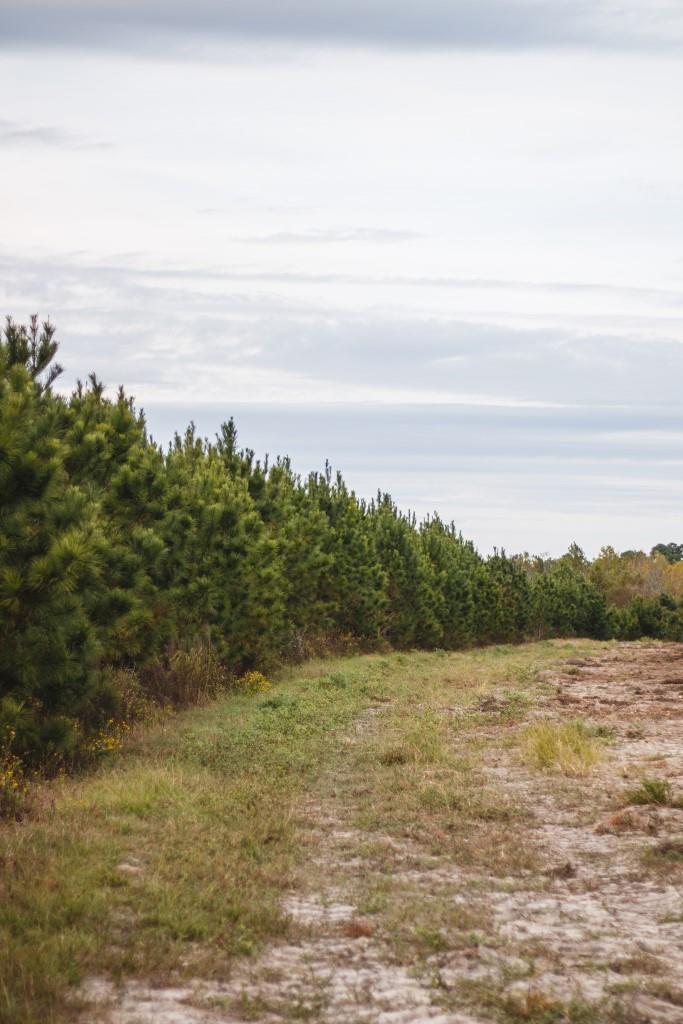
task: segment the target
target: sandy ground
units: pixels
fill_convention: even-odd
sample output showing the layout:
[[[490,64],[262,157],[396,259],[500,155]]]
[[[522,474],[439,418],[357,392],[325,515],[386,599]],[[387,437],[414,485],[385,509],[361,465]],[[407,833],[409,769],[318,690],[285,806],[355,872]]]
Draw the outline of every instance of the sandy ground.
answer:
[[[623,794],[644,777],[665,778],[683,795],[683,645],[622,644],[593,658],[566,664],[560,672],[546,674],[544,692],[527,717],[580,718],[605,726],[607,757],[589,776],[578,779],[535,772],[523,765],[516,744],[495,742],[502,725],[486,722],[486,701],[480,724],[484,772],[490,784],[524,812],[510,827],[535,857],[535,867],[507,875],[428,856],[408,836],[374,836],[385,852],[381,862],[367,853],[367,839],[355,826],[357,807],[343,786],[314,794],[300,813],[307,859],[297,889],[286,896],[284,905],[293,922],[289,941],[269,948],[259,959],[238,964],[229,978],[219,983],[198,981],[158,990],[136,981],[121,987],[92,978],[85,989],[94,1006],[89,1020],[118,1024],[225,1024],[248,1020],[272,1024],[295,1019],[342,1024],[486,1024],[493,1021],[618,1021],[627,1024],[680,1024],[683,1020],[683,869],[672,859],[647,855],[683,833],[683,810],[670,806],[628,806]],[[419,958],[409,957],[395,942],[381,912],[368,914],[359,909],[359,891],[380,873],[395,889],[404,887],[427,904],[461,911],[476,927],[476,940],[458,940]],[[382,716],[361,722],[349,745],[348,772],[353,772],[353,749]],[[594,1015],[572,1016],[572,1006],[586,1008]]]

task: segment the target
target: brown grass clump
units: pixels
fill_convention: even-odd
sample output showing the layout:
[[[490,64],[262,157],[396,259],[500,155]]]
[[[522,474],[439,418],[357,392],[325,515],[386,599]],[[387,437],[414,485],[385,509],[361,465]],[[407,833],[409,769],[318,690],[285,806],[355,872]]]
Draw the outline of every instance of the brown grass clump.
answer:
[[[373,926],[366,920],[362,918],[354,918],[344,924],[343,929],[343,934],[347,937],[353,939],[366,938],[372,936],[374,932]]]
[[[180,648],[172,652],[168,658],[163,660],[159,659],[150,666],[145,669],[142,680],[143,687],[152,699],[162,704],[170,704],[176,707],[187,707],[216,698],[220,693],[228,688],[229,676],[208,638],[202,638],[189,648]]]

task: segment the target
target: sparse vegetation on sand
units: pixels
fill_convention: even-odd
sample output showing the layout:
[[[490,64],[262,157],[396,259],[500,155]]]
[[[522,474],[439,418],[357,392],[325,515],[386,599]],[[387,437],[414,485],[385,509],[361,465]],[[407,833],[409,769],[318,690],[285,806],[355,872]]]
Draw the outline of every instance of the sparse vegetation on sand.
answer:
[[[670,745],[679,725],[666,719],[672,705],[627,699],[629,731],[634,719],[646,726],[648,745],[631,765],[631,741],[594,697],[607,682],[627,698],[642,690],[647,673],[669,679],[677,648],[546,641],[536,644],[454,653],[382,654],[308,663],[275,676],[269,692],[260,678],[203,706],[164,716],[129,732],[120,751],[88,777],[55,779],[37,786],[30,814],[0,828],[0,945],[0,1021],[4,1024],[107,1024],[157,1018],[208,1024],[216,1019],[304,1019],[335,1024],[357,1017],[372,1024],[389,1008],[413,1013],[415,1021],[453,1012],[481,1024],[523,1021],[620,1022],[663,1002],[674,1006],[678,989],[668,966],[683,950],[683,927],[667,887],[682,869],[677,819],[660,821],[655,842],[635,819],[627,831],[595,828],[601,814],[612,815],[618,780],[655,754],[658,735]],[[575,698],[568,718],[554,679],[580,654],[589,668],[571,676]],[[553,770],[542,771],[519,756],[530,745]],[[657,940],[660,919],[668,921],[665,941]],[[602,750],[599,772],[587,771]],[[637,943],[649,934],[647,956]]]
[[[421,832],[431,853],[457,850],[466,863],[489,864],[496,872],[530,864],[531,851],[503,841],[514,807],[495,787],[482,782],[478,741],[469,738],[481,717],[476,709],[483,693],[527,694],[537,669],[556,661],[564,650],[587,649],[585,644],[564,648],[551,642],[526,647],[483,650],[465,654],[383,655],[310,663],[280,675],[270,694],[260,678],[244,681],[245,696],[230,694],[200,708],[165,717],[130,734],[117,758],[86,779],[54,779],[36,790],[32,812],[21,822],[0,828],[1,891],[0,908],[0,1021],[6,1024],[71,1020],[81,983],[91,973],[117,978],[142,976],[157,983],[176,975],[209,976],[225,970],[234,956],[255,956],[265,943],[286,935],[292,926],[279,901],[307,856],[296,814],[296,803],[324,777],[344,786],[339,770],[346,748],[343,739],[361,715],[382,716],[382,729],[369,730],[353,756],[366,794],[357,811],[371,846],[377,830]],[[438,948],[440,929],[453,926],[453,916],[414,911],[411,924],[406,916],[411,899],[408,889],[401,898],[403,924],[396,920],[396,942],[425,950]],[[470,846],[464,837],[477,821],[484,831]],[[467,914],[457,911],[462,928],[474,927]],[[383,857],[381,845],[370,856]]]

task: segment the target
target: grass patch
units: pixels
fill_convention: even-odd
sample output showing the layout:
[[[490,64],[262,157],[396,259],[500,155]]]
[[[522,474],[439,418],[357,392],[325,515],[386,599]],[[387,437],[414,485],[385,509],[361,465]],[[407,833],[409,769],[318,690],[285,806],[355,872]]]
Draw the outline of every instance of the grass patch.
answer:
[[[679,799],[674,799],[672,787],[668,780],[657,778],[644,778],[638,787],[628,790],[625,794],[625,799],[628,804],[637,805],[680,806],[683,802]]]
[[[384,936],[390,939],[393,951],[402,961],[408,962],[416,960],[426,961],[439,954],[455,950],[472,950],[481,942],[483,931],[491,926],[490,912],[484,902],[473,895],[465,902],[454,898],[454,894],[436,888],[432,893],[404,882],[393,886],[383,913],[381,926]]]
[[[541,771],[558,770],[568,775],[584,775],[604,758],[604,752],[600,740],[586,723],[580,720],[563,723],[544,719],[523,730],[520,742],[523,757],[530,766]]]
[[[356,659],[345,671],[346,687],[319,685],[319,676],[289,677],[268,697],[228,696],[210,705],[179,714],[142,734],[131,748],[91,777],[46,784],[36,795],[36,811],[22,822],[0,827],[0,1017],[1,1024],[54,1024],[75,1019],[77,985],[91,973],[118,978],[134,975],[164,982],[191,956],[191,974],[225,972],[231,957],[255,953],[267,940],[285,933],[288,923],[279,906],[280,893],[291,881],[293,865],[299,854],[293,817],[294,802],[307,784],[329,762],[337,746],[329,739],[343,732],[370,701],[367,691],[372,662]]]
[[[471,1005],[486,1011],[502,1024],[529,1024],[605,1024],[606,1018],[601,1006],[589,1004],[575,998],[566,1002],[532,984],[513,993],[499,989],[481,981],[462,981],[458,987],[456,1003],[453,999],[455,1009],[461,1009],[463,998]]]
[[[647,850],[646,858],[650,863],[659,864],[663,866],[670,865],[683,865],[683,837],[674,837],[662,841]]]
[[[416,714],[403,715],[403,721],[389,722],[389,730],[398,734],[394,740],[380,745],[377,750],[377,761],[384,767],[409,764],[434,764],[444,760],[446,745],[446,725],[442,716],[431,710],[423,710]]]
[[[416,654],[397,672],[396,658],[386,658],[394,663],[392,701],[381,720],[381,729],[372,727],[365,741],[359,744],[348,780],[348,800],[356,809],[354,824],[370,840],[373,834],[397,837],[400,843],[410,842],[415,857],[445,857],[460,868],[482,870],[497,876],[524,875],[538,867],[534,842],[525,842],[526,816],[518,805],[495,787],[479,767],[490,744],[515,743],[515,723],[524,717],[543,684],[537,674],[570,654],[582,653],[590,646],[585,642],[568,643],[553,641],[518,647],[497,647],[443,656]],[[371,856],[373,868],[391,871],[392,849],[380,841]],[[600,745],[586,724],[582,731],[588,745]],[[499,728],[495,734],[490,733],[493,714]]]

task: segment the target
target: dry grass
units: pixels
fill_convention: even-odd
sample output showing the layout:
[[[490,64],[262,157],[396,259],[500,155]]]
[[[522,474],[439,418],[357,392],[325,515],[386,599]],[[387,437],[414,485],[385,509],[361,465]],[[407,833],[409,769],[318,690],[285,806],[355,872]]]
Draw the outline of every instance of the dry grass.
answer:
[[[523,731],[520,740],[523,759],[533,768],[541,771],[558,770],[565,774],[573,776],[585,775],[604,758],[604,747],[600,740],[586,724],[579,720],[563,723],[544,719],[531,725]]]

